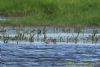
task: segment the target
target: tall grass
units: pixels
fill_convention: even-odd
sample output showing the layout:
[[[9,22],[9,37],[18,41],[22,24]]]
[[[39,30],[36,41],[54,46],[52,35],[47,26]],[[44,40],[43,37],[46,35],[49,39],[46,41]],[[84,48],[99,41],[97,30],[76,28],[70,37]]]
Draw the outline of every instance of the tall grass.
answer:
[[[90,26],[100,26],[100,0],[0,0],[0,15],[5,16],[23,16],[23,18],[22,19],[10,22],[8,23],[18,25],[18,24],[22,25],[26,24],[31,25],[54,25],[63,26],[70,25],[85,26],[85,25]]]

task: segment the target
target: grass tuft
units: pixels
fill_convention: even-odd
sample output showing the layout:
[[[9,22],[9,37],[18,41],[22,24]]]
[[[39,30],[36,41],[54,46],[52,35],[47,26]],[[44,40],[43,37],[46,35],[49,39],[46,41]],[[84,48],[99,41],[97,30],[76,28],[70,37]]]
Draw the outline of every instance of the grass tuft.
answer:
[[[71,26],[69,25],[74,26],[100,26],[100,0],[0,0],[0,16],[20,16],[23,18],[15,20],[14,19],[9,21],[5,21],[5,23],[0,23],[0,24],[5,25],[11,25],[9,24],[16,25],[46,25],[63,26]]]

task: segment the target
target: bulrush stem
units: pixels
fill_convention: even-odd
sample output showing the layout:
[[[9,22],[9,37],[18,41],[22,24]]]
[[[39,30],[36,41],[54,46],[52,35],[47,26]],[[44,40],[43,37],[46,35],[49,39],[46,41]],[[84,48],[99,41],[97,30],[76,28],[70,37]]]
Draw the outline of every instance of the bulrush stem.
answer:
[[[97,43],[98,39],[96,35],[98,32],[97,30],[93,30],[92,37],[92,43],[95,43],[93,42]]]
[[[47,38],[46,31],[47,33],[46,28],[45,26],[43,29],[43,34],[44,36],[43,41],[46,42]]]
[[[78,41],[78,39],[80,32],[78,32],[76,37],[75,38],[75,43],[79,42]]]
[[[40,39],[39,37],[41,34],[42,33],[40,29],[38,29],[37,32],[37,41],[41,40]]]

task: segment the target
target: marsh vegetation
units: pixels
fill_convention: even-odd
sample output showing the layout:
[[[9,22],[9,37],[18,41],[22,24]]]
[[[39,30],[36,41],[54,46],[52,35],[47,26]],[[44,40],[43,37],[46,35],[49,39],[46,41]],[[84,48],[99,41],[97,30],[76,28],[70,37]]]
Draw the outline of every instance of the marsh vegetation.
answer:
[[[96,67],[100,66],[100,0],[0,0],[0,67],[49,67],[75,67]]]
[[[52,43],[56,44],[58,42],[73,43],[100,43],[99,40],[100,42],[100,36],[99,32],[100,32],[99,28],[90,30],[90,31],[89,33],[84,31],[87,29],[83,29],[83,32],[82,29],[73,28],[69,29],[71,28],[59,28],[53,27],[55,28],[49,27],[39,27],[41,28],[37,27],[36,28],[34,27],[27,27],[23,28],[25,27],[20,28],[18,27],[12,27],[14,28],[10,27],[6,28],[8,27],[3,28],[5,27],[1,27],[0,34],[0,41],[1,39],[4,43],[8,43],[10,41],[17,41],[18,44],[18,41],[22,41],[33,42],[41,42],[48,43],[46,44]]]
[[[98,26],[99,28],[100,24],[100,1],[98,0],[85,0],[87,1],[83,0],[8,0],[10,1],[6,0],[0,0],[0,6],[3,6],[1,7],[0,8],[0,16],[11,17],[23,17],[20,19],[12,19],[8,21],[0,21],[0,24],[3,25],[8,25],[12,26],[13,25],[17,26],[21,25],[21,26],[40,25],[58,26],[75,26],[77,27],[86,26],[84,27],[89,26]]]

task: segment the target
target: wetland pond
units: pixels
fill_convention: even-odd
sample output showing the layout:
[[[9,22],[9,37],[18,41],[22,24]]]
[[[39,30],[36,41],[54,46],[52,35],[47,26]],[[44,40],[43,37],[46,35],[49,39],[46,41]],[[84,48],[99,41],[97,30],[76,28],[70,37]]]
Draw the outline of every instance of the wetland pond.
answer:
[[[69,28],[64,28],[48,27],[44,27],[40,26],[42,27],[0,27],[0,67],[100,67],[100,28],[85,28],[81,29]]]

